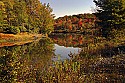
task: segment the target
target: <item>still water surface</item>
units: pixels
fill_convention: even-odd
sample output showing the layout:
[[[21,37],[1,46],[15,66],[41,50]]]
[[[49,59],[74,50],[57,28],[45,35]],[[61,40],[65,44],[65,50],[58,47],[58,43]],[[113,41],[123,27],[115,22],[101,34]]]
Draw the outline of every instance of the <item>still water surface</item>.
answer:
[[[83,43],[83,38],[82,40],[83,36],[82,34],[62,34],[54,33],[49,36],[53,41],[54,43],[54,47],[55,51],[54,52],[56,56],[52,59],[54,60],[58,60],[56,59],[59,58],[62,60],[69,59],[72,57],[69,55],[75,55],[80,53],[81,49],[80,45]]]
[[[31,77],[37,74],[33,74],[37,71],[44,72],[49,65],[53,63],[53,60],[56,61],[59,55],[61,60],[67,59],[71,59],[70,58],[68,55],[68,54],[73,53],[78,54],[80,50],[80,48],[76,46],[76,45],[73,40],[71,44],[71,39],[67,39],[65,38],[67,37],[66,35],[63,37],[58,37],[57,39],[57,35],[55,36],[53,35],[49,38],[41,39],[41,40],[30,43],[24,44],[25,45],[5,46],[0,48],[0,81],[3,83],[8,82],[12,82],[12,80],[24,80],[26,79],[30,81],[32,80],[28,78],[33,78],[35,77]],[[28,76],[29,77],[27,78],[24,76]],[[61,39],[65,40],[63,41],[63,43]],[[56,41],[60,41],[61,42],[56,42]],[[69,37],[71,38],[71,36],[67,36]],[[55,42],[55,38],[56,36],[56,40]],[[17,78],[19,79],[14,79]],[[61,36],[60,34],[59,36]],[[14,77],[15,76],[17,77]]]
[[[57,44],[54,45],[55,52],[54,52],[56,56],[54,59],[54,60],[58,60],[57,59],[59,56],[61,60],[69,59],[72,58],[68,55],[73,54],[79,54],[81,49],[77,47],[69,47],[61,46]]]
[[[17,45],[8,47],[10,46],[1,47],[0,50],[0,81],[3,83],[15,83],[14,80],[19,82],[24,81],[29,83],[33,83],[37,82],[34,80],[38,77],[42,77],[42,74],[46,74],[45,72],[49,65],[53,63],[53,60],[58,60],[58,56],[63,61],[66,59],[70,59],[69,55],[72,53],[73,54],[82,54],[82,56],[77,60],[76,58],[76,62],[77,61],[81,63],[80,70],[80,72],[84,72],[85,75],[88,76],[88,80],[90,77],[90,73],[96,81],[101,80],[101,83],[104,81],[106,81],[104,83],[110,82],[111,79],[112,81],[112,83],[124,83],[125,81],[125,55],[118,55],[118,53],[125,53],[125,46],[117,47],[113,48],[113,50],[109,48],[102,50],[102,55],[99,50],[98,56],[85,54],[82,52],[83,48],[86,48],[86,46],[87,42],[91,43],[95,42],[89,39],[92,39],[90,35],[89,37],[79,34],[52,34],[49,36],[50,38],[41,39],[41,40],[26,44],[17,46]],[[117,51],[117,48],[121,49],[119,50],[121,51]],[[103,78],[101,77],[97,77],[99,76],[103,76]],[[87,50],[89,48],[85,49]],[[115,53],[115,57],[114,55]],[[107,56],[108,54],[108,58]]]

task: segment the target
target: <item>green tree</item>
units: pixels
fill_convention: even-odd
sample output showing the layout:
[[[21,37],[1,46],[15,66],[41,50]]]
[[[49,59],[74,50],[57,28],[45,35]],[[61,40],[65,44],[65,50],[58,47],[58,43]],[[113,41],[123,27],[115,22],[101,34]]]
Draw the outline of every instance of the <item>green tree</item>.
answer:
[[[15,20],[14,25],[17,26],[23,26],[23,23],[27,23],[28,19],[28,16],[26,12],[26,3],[23,1],[19,1],[15,0],[15,4],[13,6],[13,11],[15,15],[15,19],[14,17]]]
[[[103,27],[102,30],[103,36],[106,36],[110,34],[107,34],[111,31],[113,30],[111,29],[119,29],[124,28],[125,24],[125,1],[123,0],[94,0],[95,3],[97,7],[97,9],[96,16],[100,19],[98,20],[102,20],[101,21],[100,25]]]
[[[25,32],[25,31],[33,33],[45,33],[49,34],[52,30],[53,32],[53,15],[50,13],[52,13],[52,9],[51,9],[49,4],[47,5],[41,4],[39,0],[1,0],[0,3],[0,32],[11,33],[18,33],[16,32],[9,32],[11,31],[16,30],[18,27],[18,31],[20,29],[21,32]],[[13,27],[13,30],[11,30],[11,28],[9,27]],[[14,29],[15,26],[16,29]]]
[[[5,5],[1,0],[0,3],[0,32],[3,32],[3,26],[5,22],[4,21],[5,16],[6,18],[5,9]]]
[[[41,11],[40,19],[42,24],[42,26],[40,26],[40,33],[44,33],[47,34],[51,33],[54,29],[53,25],[54,23],[54,19],[53,18],[54,16],[50,13],[52,13],[52,9],[51,9],[49,4],[45,5],[47,4],[43,4],[40,11]]]

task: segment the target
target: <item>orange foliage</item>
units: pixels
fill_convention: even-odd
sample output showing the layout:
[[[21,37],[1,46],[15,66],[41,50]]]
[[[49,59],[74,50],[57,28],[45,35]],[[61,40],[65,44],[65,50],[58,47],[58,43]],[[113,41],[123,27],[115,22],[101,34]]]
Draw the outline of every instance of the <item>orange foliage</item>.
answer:
[[[70,30],[72,30],[72,25],[69,25],[68,28]]]
[[[70,35],[69,34],[68,39],[72,39],[72,35]]]
[[[0,39],[5,38],[11,38],[15,36],[12,34],[6,34],[0,33]]]

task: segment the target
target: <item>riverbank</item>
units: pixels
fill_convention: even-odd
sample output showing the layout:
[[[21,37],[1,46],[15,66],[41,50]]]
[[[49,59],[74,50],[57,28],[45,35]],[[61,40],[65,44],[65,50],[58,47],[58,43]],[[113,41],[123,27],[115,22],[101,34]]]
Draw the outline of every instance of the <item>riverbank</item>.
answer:
[[[22,45],[26,43],[28,43],[41,39],[42,37],[46,37],[42,34],[35,34],[25,33],[15,34],[17,35],[11,34],[6,34],[0,33],[0,47],[9,46],[18,45]]]
[[[87,28],[83,30],[55,30],[51,33],[62,33],[66,34],[67,33],[71,33],[82,34],[87,35],[85,34],[93,35],[97,35],[95,36],[100,35],[99,29],[100,30],[99,28]]]

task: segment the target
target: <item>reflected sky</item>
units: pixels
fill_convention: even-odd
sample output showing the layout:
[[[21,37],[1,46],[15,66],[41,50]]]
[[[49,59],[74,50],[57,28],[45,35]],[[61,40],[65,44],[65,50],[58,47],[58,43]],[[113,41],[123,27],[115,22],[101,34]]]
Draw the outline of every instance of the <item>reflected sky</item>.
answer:
[[[60,46],[57,44],[55,44],[54,50],[55,48],[55,53],[56,57],[53,59],[55,60],[59,59],[58,58],[59,55],[61,60],[67,59],[69,59],[71,58],[67,55],[71,53],[74,54],[74,53],[77,54],[80,52],[81,48],[74,47],[70,47]]]

